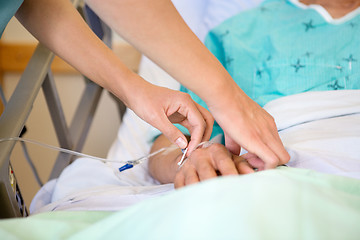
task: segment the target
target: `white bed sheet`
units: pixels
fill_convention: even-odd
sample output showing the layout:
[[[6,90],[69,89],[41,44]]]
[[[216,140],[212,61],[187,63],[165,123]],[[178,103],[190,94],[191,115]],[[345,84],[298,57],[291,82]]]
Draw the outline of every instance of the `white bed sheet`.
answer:
[[[312,169],[319,172],[355,178],[360,179],[360,90],[343,90],[341,91],[311,92],[285,97],[271,102],[264,107],[274,116],[280,131],[280,135],[284,144],[291,156],[288,166],[291,167]],[[147,172],[140,178],[131,179],[131,171],[136,172],[136,168],[121,172],[116,171],[120,164],[106,164],[90,159],[79,159],[71,166],[66,168],[57,180],[47,183],[44,188],[33,201],[31,208],[32,213],[61,210],[102,210],[107,211],[119,210],[146,199],[160,196],[174,190],[172,184],[160,185],[154,181]],[[42,201],[46,199],[51,202]]]
[[[291,161],[286,166],[298,168],[312,169],[320,172],[350,177],[360,179],[360,90],[344,90],[336,91],[310,92],[281,98],[268,103],[264,108],[274,117],[282,140],[291,157]]]

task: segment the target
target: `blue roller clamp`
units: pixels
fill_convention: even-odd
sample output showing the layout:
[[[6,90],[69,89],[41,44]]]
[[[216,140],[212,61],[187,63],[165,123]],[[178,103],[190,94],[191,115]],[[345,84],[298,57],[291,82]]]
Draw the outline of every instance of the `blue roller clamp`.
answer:
[[[119,168],[120,173],[121,172],[128,169],[132,168],[134,165],[128,163],[123,166]]]

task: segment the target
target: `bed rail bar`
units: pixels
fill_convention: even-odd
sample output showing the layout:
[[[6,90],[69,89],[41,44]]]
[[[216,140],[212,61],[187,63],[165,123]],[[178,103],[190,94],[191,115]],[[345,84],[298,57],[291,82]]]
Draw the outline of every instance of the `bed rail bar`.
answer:
[[[44,93],[60,147],[78,151],[82,150],[89,129],[102,92],[102,88],[86,78],[84,78],[86,85],[74,116],[69,128],[67,125],[64,114],[50,68],[54,55],[51,51],[41,44],[39,44],[36,49],[18,83],[3,112],[0,117],[0,138],[18,137],[21,133],[32,108],[34,102],[41,88],[42,88]],[[0,142],[0,218],[19,217],[28,215],[26,207],[21,195],[20,189],[16,181],[15,175],[10,162],[11,153],[15,145],[14,141]],[[71,156],[59,153],[52,171],[50,175],[50,179],[58,177],[62,170],[73,160]],[[110,48],[111,44],[111,32],[109,28],[102,23],[99,26],[98,18],[94,31]],[[87,12],[81,12],[87,21],[90,15],[95,13],[88,9],[81,6],[79,9],[79,1],[73,1],[73,4],[80,10],[84,10]]]

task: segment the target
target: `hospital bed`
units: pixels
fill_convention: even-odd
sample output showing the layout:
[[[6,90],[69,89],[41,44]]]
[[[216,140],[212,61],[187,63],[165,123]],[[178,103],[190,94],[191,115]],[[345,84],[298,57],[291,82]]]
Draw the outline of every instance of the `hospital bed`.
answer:
[[[41,189],[33,201],[33,216],[21,221],[15,220],[0,224],[0,234],[22,237],[21,233],[16,233],[12,224],[18,224],[20,229],[25,229],[29,226],[52,230],[33,231],[33,239],[47,239],[55,235],[61,238],[86,239],[112,238],[133,239],[231,239],[303,239],[309,236],[317,236],[322,239],[355,239],[359,236],[360,206],[360,189],[359,180],[338,176],[332,176],[309,170],[288,168],[284,167],[241,177],[220,178],[175,191],[171,184],[160,185],[147,173],[147,164],[142,164],[122,173],[117,170],[123,163],[102,163],[93,159],[82,158],[75,161]],[[204,1],[180,0],[174,2],[191,28],[203,40],[208,30],[231,15],[255,4],[241,1]],[[136,116],[132,111],[127,110],[117,136],[106,158],[127,160],[134,159],[147,155],[151,145],[150,141],[155,130]],[[292,126],[304,126],[296,122],[310,122],[313,115],[292,121],[288,121],[290,115],[296,116],[305,109],[302,105],[292,110],[285,103],[294,102],[302,102],[305,98],[311,107],[316,96],[306,95],[299,97],[284,99],[269,106],[268,111],[283,121],[277,123],[281,126],[285,138],[291,136]],[[144,56],[140,65],[140,75],[156,84],[178,89],[180,85]],[[356,97],[360,93],[352,92],[349,97],[355,104],[355,108],[335,115],[349,114],[358,112]],[[318,120],[329,117],[329,113],[324,112],[321,116],[317,115]],[[328,100],[345,97],[343,94],[325,98]],[[317,113],[325,106],[320,104],[313,111]],[[348,157],[355,153],[350,151]],[[189,4],[195,7],[189,9]]]
[[[69,127],[67,125],[51,71],[49,69],[54,55],[40,44],[37,48],[20,80],[18,85],[11,98],[6,104],[6,108],[0,120],[0,138],[19,137],[26,128],[26,120],[32,108],[33,103],[41,88],[43,89],[60,147],[77,151],[82,149],[93,117],[102,92],[102,88],[85,78],[86,86],[76,112]],[[174,1],[188,23],[202,40],[206,36],[206,31],[236,12],[254,5],[254,3],[239,3],[243,1],[235,1],[228,3],[200,0],[198,1]],[[150,144],[146,137],[153,128],[136,116],[132,111],[128,110],[126,113],[119,131],[118,137],[109,151],[108,158],[115,159],[120,156],[125,159],[135,159],[149,153]],[[16,180],[16,169],[13,169],[9,160],[16,141],[5,141],[0,143],[1,151],[2,190],[3,210],[2,217],[26,216],[27,210],[21,195],[21,189]],[[140,67],[142,76],[155,84],[175,89],[179,89],[178,83],[144,56]],[[78,7],[94,31],[107,45],[111,47],[111,31],[87,7]],[[65,167],[75,159],[73,155],[60,152],[50,175],[49,180],[57,178]],[[222,6],[222,12],[211,12],[215,9],[212,5]],[[144,179],[140,176],[146,169],[137,172],[134,178]],[[120,101],[118,104],[122,110],[119,116],[123,116],[123,105]],[[147,177],[146,182],[151,179]]]

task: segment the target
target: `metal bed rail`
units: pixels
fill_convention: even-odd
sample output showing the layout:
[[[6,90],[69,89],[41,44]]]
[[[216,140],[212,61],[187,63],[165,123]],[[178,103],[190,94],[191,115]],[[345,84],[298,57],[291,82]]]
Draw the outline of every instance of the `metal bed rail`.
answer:
[[[70,126],[67,125],[60,100],[50,68],[54,55],[51,51],[41,44],[38,45],[19,81],[0,118],[0,138],[19,137],[29,116],[35,100],[41,88],[42,88],[53,123],[58,141],[60,147],[81,152],[103,89],[85,77],[84,78],[86,86],[83,92]],[[10,159],[11,153],[15,145],[14,141],[0,142],[0,218],[19,217],[28,215],[25,204],[22,198],[20,188],[17,183],[14,171],[11,166]],[[73,1],[74,6],[78,8],[94,31],[110,48],[111,44],[111,32],[109,28],[103,24],[89,8],[83,6],[77,1]],[[72,157],[66,154],[59,153],[52,171],[50,175],[50,179],[58,177],[62,170],[73,160]]]

